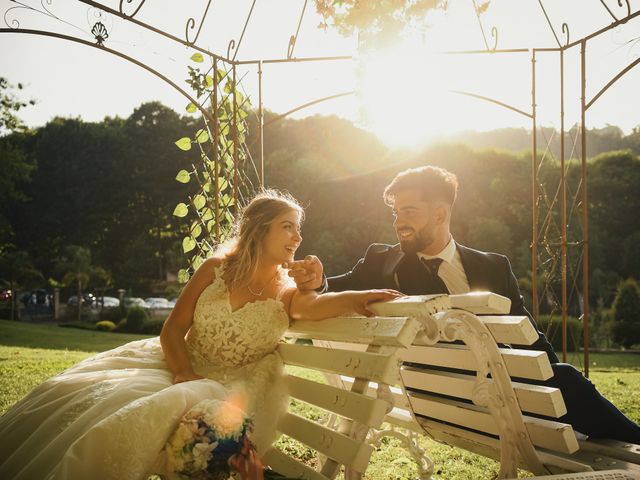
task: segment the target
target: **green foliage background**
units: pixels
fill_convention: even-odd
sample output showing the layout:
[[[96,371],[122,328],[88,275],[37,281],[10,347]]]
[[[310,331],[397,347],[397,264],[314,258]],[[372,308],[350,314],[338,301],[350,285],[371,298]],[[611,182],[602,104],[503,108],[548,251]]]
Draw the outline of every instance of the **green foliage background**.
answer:
[[[11,161],[24,164],[27,173],[0,184],[3,201],[1,213],[7,227],[0,230],[0,245],[15,245],[26,254],[39,274],[20,279],[20,288],[42,287],[46,279],[62,280],[54,267],[68,244],[89,248],[93,265],[106,271],[111,280],[105,289],[123,288],[139,296],[167,290],[166,277],[187,265],[181,242],[188,233],[188,226],[172,214],[176,205],[197,192],[195,182],[176,182],[176,173],[189,169],[200,157],[199,149],[183,152],[174,145],[177,138],[190,137],[202,127],[191,117],[181,116],[158,102],[143,104],[127,118],[108,118],[95,123],[59,118],[32,132],[17,131],[0,138],[0,147],[19,152]],[[342,273],[354,265],[370,242],[395,242],[390,213],[381,198],[382,189],[399,170],[429,163],[442,166],[458,174],[461,186],[452,228],[457,240],[473,247],[501,252],[509,256],[526,294],[530,274],[531,198],[530,131],[511,129],[466,134],[419,152],[390,151],[371,134],[340,118],[315,116],[300,120],[286,119],[270,124],[264,131],[266,185],[291,191],[307,208],[307,219],[303,231],[304,241],[298,256],[313,253],[321,257],[328,275]],[[640,199],[640,128],[626,136],[615,127],[589,131],[589,152],[595,155],[589,161],[590,237],[592,305],[611,306],[619,280],[639,275],[640,267],[640,222],[637,215]],[[249,114],[247,143],[252,158],[258,162],[257,117]],[[552,186],[559,176],[559,165],[550,160],[540,173]],[[579,164],[572,159],[567,174],[573,180],[579,175]],[[7,285],[10,279],[3,268],[0,278]],[[90,279],[87,292],[100,287]],[[276,114],[267,111],[265,122],[269,122]],[[254,185],[259,181],[249,168]]]

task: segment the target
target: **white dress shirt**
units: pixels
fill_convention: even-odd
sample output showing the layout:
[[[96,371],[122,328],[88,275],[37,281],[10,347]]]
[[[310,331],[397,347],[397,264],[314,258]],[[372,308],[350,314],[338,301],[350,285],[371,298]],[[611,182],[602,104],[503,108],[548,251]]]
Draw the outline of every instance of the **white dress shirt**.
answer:
[[[423,258],[427,260],[440,257],[443,261],[440,266],[437,275],[441,278],[448,289],[450,294],[459,294],[471,292],[468,280],[461,261],[460,255],[456,248],[456,244],[452,237],[451,237],[448,243],[443,250],[436,255],[432,256],[419,252],[418,257]]]

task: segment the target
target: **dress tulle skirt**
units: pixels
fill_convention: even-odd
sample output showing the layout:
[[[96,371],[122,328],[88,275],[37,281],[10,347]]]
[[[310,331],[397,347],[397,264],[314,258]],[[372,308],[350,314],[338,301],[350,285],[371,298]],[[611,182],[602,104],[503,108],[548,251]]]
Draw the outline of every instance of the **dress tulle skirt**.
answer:
[[[0,419],[0,478],[29,480],[46,479],[84,480],[115,479],[145,479],[149,474],[166,472],[162,451],[167,440],[175,429],[182,415],[199,402],[206,399],[225,399],[232,390],[244,389],[252,401],[247,410],[254,419],[254,443],[262,454],[274,438],[277,419],[287,401],[286,392],[282,385],[281,360],[275,352],[256,362],[234,370],[199,367],[195,369],[207,379],[173,385],[158,338],[131,343],[88,359],[37,387]]]

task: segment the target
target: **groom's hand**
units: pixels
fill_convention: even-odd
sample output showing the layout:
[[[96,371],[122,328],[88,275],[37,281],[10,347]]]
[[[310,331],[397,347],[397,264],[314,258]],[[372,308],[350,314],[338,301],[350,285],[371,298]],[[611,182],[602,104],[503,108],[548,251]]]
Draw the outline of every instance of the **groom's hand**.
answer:
[[[315,290],[323,286],[323,267],[319,258],[313,255],[308,255],[302,260],[287,262],[282,265],[289,270],[288,275],[293,278],[298,289],[302,291]]]

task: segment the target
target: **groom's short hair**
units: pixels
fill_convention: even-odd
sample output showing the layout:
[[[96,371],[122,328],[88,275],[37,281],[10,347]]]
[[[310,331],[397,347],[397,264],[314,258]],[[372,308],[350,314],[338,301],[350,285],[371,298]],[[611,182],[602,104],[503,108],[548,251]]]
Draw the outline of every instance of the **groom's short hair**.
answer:
[[[452,206],[457,196],[458,180],[456,175],[442,168],[433,166],[424,166],[406,170],[399,173],[384,190],[383,199],[388,206],[393,206],[394,200],[397,193],[409,190],[416,190],[420,192],[424,201],[441,200]]]

